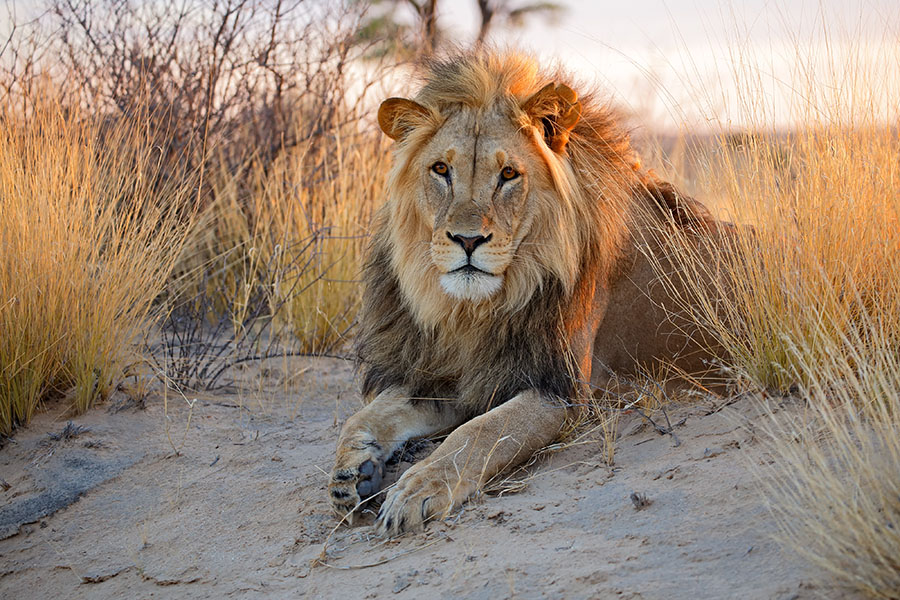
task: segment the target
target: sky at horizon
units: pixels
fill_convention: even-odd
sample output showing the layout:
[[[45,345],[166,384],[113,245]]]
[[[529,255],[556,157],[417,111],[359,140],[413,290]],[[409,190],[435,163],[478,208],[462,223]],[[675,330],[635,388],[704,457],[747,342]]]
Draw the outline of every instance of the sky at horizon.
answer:
[[[533,16],[522,29],[500,31],[492,38],[496,43],[526,49],[546,60],[558,61],[584,78],[607,90],[639,120],[654,128],[738,127],[764,123],[778,127],[791,125],[812,108],[808,100],[815,97],[821,102],[837,96],[843,112],[870,110],[881,121],[896,122],[900,95],[900,0],[633,0],[626,2],[563,0],[568,9],[555,24]],[[446,2],[441,15],[456,41],[472,40],[478,23],[475,1]]]
[[[608,92],[615,102],[631,113],[637,123],[657,130],[738,128],[764,125],[787,128],[824,104],[844,113],[867,114],[871,120],[896,126],[900,117],[900,0],[631,0],[625,3],[596,0],[556,0],[568,9],[554,22],[532,16],[521,29],[495,29],[491,42],[530,51],[546,62],[555,60],[589,84]],[[473,41],[478,28],[476,0],[440,0],[439,19],[451,40],[464,45]],[[9,15],[26,18],[35,16],[35,0],[8,0],[5,6],[11,13],[0,12],[0,33]],[[529,0],[513,0],[514,7]],[[397,10],[402,11],[405,3],[399,1]]]

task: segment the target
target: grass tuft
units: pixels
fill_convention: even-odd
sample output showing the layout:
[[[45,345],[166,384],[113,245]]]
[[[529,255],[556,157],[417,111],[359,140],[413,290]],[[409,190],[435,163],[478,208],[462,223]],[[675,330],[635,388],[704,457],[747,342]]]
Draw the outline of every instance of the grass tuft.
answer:
[[[42,94],[25,115],[7,105],[0,109],[0,248],[0,395],[0,433],[9,434],[14,425],[27,423],[42,400],[54,396],[64,397],[75,412],[81,412],[108,395],[135,358],[131,343],[142,328],[180,250],[185,231],[183,210],[191,187],[159,185],[158,158],[152,145],[145,142],[140,122],[108,124],[90,118],[60,104],[51,94]]]

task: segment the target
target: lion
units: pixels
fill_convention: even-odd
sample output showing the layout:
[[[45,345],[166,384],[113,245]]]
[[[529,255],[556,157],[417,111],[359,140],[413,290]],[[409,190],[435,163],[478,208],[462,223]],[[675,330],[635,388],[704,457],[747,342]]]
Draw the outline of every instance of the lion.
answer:
[[[693,375],[709,372],[714,351],[687,319],[674,318],[669,287],[658,284],[660,268],[670,268],[665,240],[648,232],[680,227],[697,246],[714,245],[721,228],[704,207],[643,168],[613,108],[592,92],[583,93],[563,72],[542,72],[533,58],[515,53],[473,52],[433,61],[415,99],[389,98],[380,105],[377,124],[394,142],[385,203],[378,214],[363,270],[364,289],[356,344],[367,405],[345,422],[340,434],[329,490],[333,511],[347,519],[381,491],[385,464],[407,441],[443,432],[450,433],[428,458],[410,467],[386,493],[374,525],[379,535],[394,536],[456,509],[501,471],[520,464],[559,437],[566,419],[581,411],[592,391],[608,389],[613,381],[665,362]]]

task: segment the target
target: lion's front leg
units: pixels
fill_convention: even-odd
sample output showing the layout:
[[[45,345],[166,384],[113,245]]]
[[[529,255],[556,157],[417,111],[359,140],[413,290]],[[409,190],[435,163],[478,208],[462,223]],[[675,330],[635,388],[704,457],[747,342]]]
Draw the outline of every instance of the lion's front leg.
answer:
[[[336,459],[329,488],[333,510],[340,516],[350,514],[366,500],[380,491],[385,462],[409,439],[428,435],[457,425],[462,419],[451,405],[438,407],[432,402],[410,402],[408,391],[400,387],[392,387],[379,394],[372,402],[348,419],[342,429],[337,448]]]
[[[429,458],[411,467],[389,492],[379,514],[376,527],[380,534],[391,536],[422,526],[430,518],[443,516],[460,505],[492,477],[504,469],[520,464],[529,458],[533,453],[556,439],[567,416],[567,409],[558,401],[547,400],[533,390],[520,394],[503,404],[459,427],[439,446]]]

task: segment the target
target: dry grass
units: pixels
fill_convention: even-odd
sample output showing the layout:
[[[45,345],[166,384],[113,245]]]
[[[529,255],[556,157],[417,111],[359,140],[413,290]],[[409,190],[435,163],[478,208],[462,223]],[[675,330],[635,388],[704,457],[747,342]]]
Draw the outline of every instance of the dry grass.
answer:
[[[774,459],[773,468],[760,471],[772,511],[781,526],[781,542],[847,586],[874,598],[900,598],[900,420],[900,138],[896,123],[886,122],[872,97],[878,82],[896,76],[891,72],[873,72],[861,56],[858,64],[842,64],[831,71],[841,76],[825,82],[815,76],[794,84],[793,130],[784,132],[759,111],[748,134],[723,133],[712,143],[698,145],[689,159],[696,178],[689,186],[700,198],[714,200],[720,211],[754,225],[735,236],[723,272],[714,277],[687,252],[680,282],[715,281],[713,289],[693,289],[705,300],[691,310],[731,355],[730,375],[747,386],[796,395],[809,407],[800,418],[786,420],[776,407],[771,407],[766,439]],[[737,66],[741,98],[760,99],[762,91],[749,67]],[[741,55],[740,65],[755,64]]]
[[[705,306],[702,316],[729,350],[739,373],[758,386],[788,391],[796,384],[808,384],[820,374],[806,370],[805,365],[826,364],[834,351],[850,360],[857,342],[867,346],[872,335],[886,336],[888,340],[900,340],[900,288],[894,275],[900,265],[900,165],[897,160],[900,144],[895,131],[883,126],[847,127],[836,124],[813,124],[789,135],[772,133],[744,137],[739,144],[724,136],[712,152],[697,162],[708,166],[699,195],[723,199],[730,212],[755,226],[736,238],[733,250],[737,258],[717,292],[728,295],[731,302]]]
[[[141,120],[107,127],[57,103],[50,94],[45,94],[25,116],[6,106],[0,110],[0,248],[0,384],[0,431],[8,434],[15,424],[27,422],[41,401],[50,396],[65,396],[75,411],[83,411],[108,394],[135,359],[131,342],[140,331],[180,249],[184,233],[182,208],[192,187],[160,184],[156,175],[159,160],[150,144],[144,143]]]
[[[243,0],[205,5],[188,11],[178,0],[161,0],[152,7],[109,0],[75,4],[48,0],[41,19],[11,23],[11,36],[0,45],[0,96],[6,103],[26,105],[40,94],[41,81],[51,81],[100,131],[119,121],[141,124],[116,134],[127,144],[156,149],[158,164],[142,181],[165,206],[169,192],[190,196],[199,214],[159,300],[165,307],[161,330],[145,335],[153,370],[170,385],[205,388],[227,385],[227,376],[216,379],[236,363],[283,353],[320,353],[338,350],[347,340],[358,303],[357,270],[375,194],[381,189],[386,152],[365,118],[370,95],[394,65],[376,60],[363,61],[372,45],[356,36],[366,14],[366,3],[299,2],[288,6],[276,0]],[[114,156],[120,139],[98,138],[97,150]],[[151,106],[156,118],[140,120]],[[167,222],[159,221],[158,229],[168,231]]]
[[[268,332],[285,339],[290,351],[317,354],[346,346],[360,297],[358,272],[372,211],[383,184],[387,154],[381,139],[354,126],[333,130],[270,161],[249,159],[237,170],[212,160],[202,179],[202,198],[212,198],[191,223],[183,208],[197,199],[198,173],[178,173],[171,156],[160,158],[141,120],[98,119],[42,95],[26,116],[8,107],[0,117],[0,198],[0,241],[4,247],[0,294],[0,431],[8,434],[16,424],[25,424],[43,399],[65,395],[79,413],[107,395],[139,360],[133,342],[151,328],[151,307],[164,313],[174,304],[202,293],[211,298],[208,320],[227,319],[232,331],[269,324]],[[258,312],[259,289],[266,305]],[[248,354],[261,353],[258,347],[249,347]]]
[[[882,353],[879,365],[860,354],[852,365],[839,358],[824,365],[807,365],[818,380],[802,391],[808,407],[802,415],[789,418],[772,406],[769,412],[769,421],[763,425],[764,439],[774,459],[773,469],[759,470],[772,513],[780,526],[780,542],[844,585],[873,598],[894,599],[900,597],[900,474],[900,419],[898,413],[900,394],[900,360],[895,346]]]

